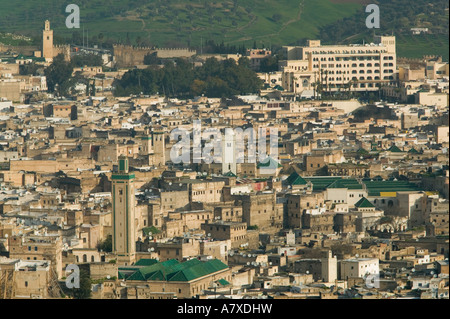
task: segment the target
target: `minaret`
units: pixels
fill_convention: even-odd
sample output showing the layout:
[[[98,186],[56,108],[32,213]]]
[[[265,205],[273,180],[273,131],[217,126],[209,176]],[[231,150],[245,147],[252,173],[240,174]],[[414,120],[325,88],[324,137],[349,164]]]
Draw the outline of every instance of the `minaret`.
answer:
[[[230,172],[235,175],[237,174],[236,153],[236,138],[235,133],[231,130],[225,130],[225,137],[222,142],[222,174],[226,174]]]
[[[124,155],[119,157],[119,162],[118,173],[113,173],[111,179],[112,179],[113,223],[113,251],[117,256],[119,265],[131,265],[135,260],[136,243],[135,220],[135,197],[134,182],[135,174],[129,173],[128,160]]]
[[[155,157],[154,162],[156,166],[164,166],[166,162],[165,159],[165,135],[163,131],[158,130],[153,132],[152,133],[153,152]]]
[[[42,55],[46,60],[53,59],[53,30],[50,29],[50,21],[46,19],[43,33],[42,54]]]

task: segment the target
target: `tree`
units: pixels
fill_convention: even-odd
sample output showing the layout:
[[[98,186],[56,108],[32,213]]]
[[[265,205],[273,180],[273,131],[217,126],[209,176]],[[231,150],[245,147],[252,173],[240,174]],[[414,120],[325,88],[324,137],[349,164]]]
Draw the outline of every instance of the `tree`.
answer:
[[[87,271],[83,269],[80,269],[80,288],[75,288],[71,290],[72,294],[73,299],[90,299],[92,294],[91,287],[91,280]]]
[[[108,235],[106,239],[105,240],[98,243],[97,248],[98,250],[102,250],[104,252],[112,252],[112,235]]]
[[[278,61],[277,57],[271,56],[269,56],[261,61],[260,67],[260,71],[263,72],[273,72],[278,70]]]
[[[154,53],[148,53],[148,54],[144,56],[144,64],[147,65],[155,65],[159,64],[159,59],[157,57],[157,52],[152,52]]]
[[[73,67],[95,66],[101,66],[103,65],[103,61],[101,57],[101,56],[94,54],[80,54],[75,56],[71,59],[71,63]]]
[[[59,96],[63,96],[67,94],[71,88],[75,85],[75,81],[72,77],[73,68],[72,64],[64,60],[64,54],[59,54],[53,59],[53,63],[45,69],[44,73],[47,79],[47,86],[49,92],[56,92]]]

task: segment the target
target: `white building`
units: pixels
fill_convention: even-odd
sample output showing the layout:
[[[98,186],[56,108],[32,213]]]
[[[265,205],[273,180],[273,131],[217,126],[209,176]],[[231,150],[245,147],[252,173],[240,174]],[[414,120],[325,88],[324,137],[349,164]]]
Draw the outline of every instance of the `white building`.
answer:
[[[379,258],[356,258],[352,259],[342,260],[340,263],[340,278],[344,280],[348,278],[363,278],[368,275],[372,275],[379,274]]]

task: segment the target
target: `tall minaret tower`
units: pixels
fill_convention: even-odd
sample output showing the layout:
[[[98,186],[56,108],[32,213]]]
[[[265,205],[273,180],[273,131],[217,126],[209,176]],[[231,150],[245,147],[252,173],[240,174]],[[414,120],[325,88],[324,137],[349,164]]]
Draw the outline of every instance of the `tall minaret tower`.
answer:
[[[165,157],[165,135],[163,131],[161,130],[157,130],[152,132],[152,136],[153,150],[155,157],[155,158],[154,162],[156,166],[162,166],[166,164]]]
[[[119,157],[119,162],[118,173],[112,174],[113,216],[113,252],[118,255],[118,265],[131,265],[135,260],[136,245],[135,216],[135,195],[134,182],[135,174],[129,173],[128,160],[124,155]]]
[[[46,19],[43,33],[42,54],[42,55],[46,60],[53,59],[53,30],[50,29],[50,21]]]
[[[236,151],[236,137],[235,133],[231,130],[225,129],[225,137],[222,141],[222,174],[226,174],[230,172],[235,175],[237,174]]]

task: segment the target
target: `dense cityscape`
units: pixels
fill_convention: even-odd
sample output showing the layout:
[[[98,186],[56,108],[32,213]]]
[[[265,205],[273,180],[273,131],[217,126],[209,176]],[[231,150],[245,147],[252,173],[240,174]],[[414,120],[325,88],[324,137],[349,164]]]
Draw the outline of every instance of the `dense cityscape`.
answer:
[[[449,63],[439,56],[408,58],[397,55],[396,35],[374,35],[371,43],[329,45],[312,38],[303,45],[282,47],[277,53],[266,47],[247,48],[241,53],[204,53],[188,48],[164,48],[118,44],[108,50],[89,43],[82,45],[56,45],[50,19],[42,23],[41,47],[0,45],[0,299],[311,299],[449,299]]]

